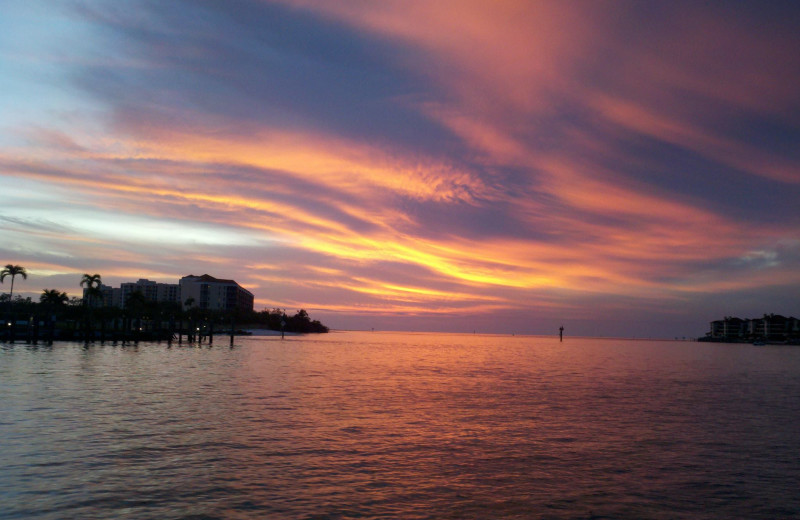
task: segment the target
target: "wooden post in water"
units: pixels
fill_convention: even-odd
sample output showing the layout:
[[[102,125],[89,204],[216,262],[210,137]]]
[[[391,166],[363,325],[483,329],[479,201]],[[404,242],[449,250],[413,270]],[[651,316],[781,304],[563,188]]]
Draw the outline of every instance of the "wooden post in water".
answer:
[[[90,339],[89,336],[89,328],[90,330],[89,319],[88,310],[84,307],[83,334],[84,344],[88,344]]]
[[[233,314],[232,314],[231,318],[230,331],[230,345],[232,348],[234,344],[235,326],[235,318]]]
[[[54,335],[56,320],[56,316],[57,315],[53,314],[48,317],[48,334],[47,343],[52,346],[54,339]]]
[[[33,319],[34,320],[33,325],[33,340],[32,342],[35,346],[38,342],[39,330],[39,321],[38,317],[34,316]]]
[[[209,323],[209,345],[213,345],[214,333],[214,320],[213,317]]]
[[[559,328],[559,332],[560,342],[563,342],[563,333],[564,329],[563,325]]]
[[[170,315],[167,325],[168,346],[171,346],[174,334],[174,316]]]

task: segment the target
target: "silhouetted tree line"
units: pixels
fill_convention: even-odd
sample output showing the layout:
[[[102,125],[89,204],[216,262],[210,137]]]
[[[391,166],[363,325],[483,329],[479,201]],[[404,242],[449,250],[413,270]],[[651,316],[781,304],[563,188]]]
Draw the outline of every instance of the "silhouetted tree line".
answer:
[[[329,328],[317,320],[311,320],[309,314],[302,308],[292,316],[286,315],[285,310],[276,308],[271,310],[267,309],[242,316],[243,322],[272,330],[299,333],[325,333],[329,332]]]
[[[74,340],[166,340],[185,335],[190,342],[225,330],[232,331],[244,324],[288,332],[309,333],[328,332],[328,328],[316,320],[311,320],[307,312],[301,309],[294,316],[287,316],[284,310],[276,309],[257,312],[206,310],[195,306],[185,310],[177,302],[157,302],[149,300],[140,292],[133,292],[124,303],[124,308],[102,305],[101,278],[99,274],[84,274],[79,285],[85,287],[84,298],[69,298],[66,293],[53,289],[44,289],[37,302],[29,298],[13,297],[13,282],[17,275],[27,279],[27,273],[23,267],[8,264],[0,272],[0,284],[7,277],[11,277],[11,287],[8,293],[0,295],[0,302],[4,308],[4,318],[0,331],[0,339],[12,340],[16,338]]]

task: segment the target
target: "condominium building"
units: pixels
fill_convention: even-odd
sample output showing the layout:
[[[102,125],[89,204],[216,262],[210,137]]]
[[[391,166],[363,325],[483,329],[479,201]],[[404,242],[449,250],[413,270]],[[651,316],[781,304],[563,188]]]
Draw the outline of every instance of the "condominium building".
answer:
[[[140,279],[136,282],[130,282],[122,283],[120,287],[120,293],[118,306],[123,307],[133,293],[139,292],[144,296],[146,300],[161,303],[180,303],[181,299],[179,284],[174,284],[160,283],[146,279]]]
[[[180,296],[184,310],[194,307],[210,310],[224,310],[229,311],[234,310],[253,311],[254,297],[252,293],[233,280],[227,279],[218,279],[206,274],[200,276],[190,275],[180,278]]]
[[[119,289],[101,283],[97,288],[99,290],[100,294],[93,297],[88,296],[88,287],[83,287],[83,297],[86,305],[94,308],[98,308],[112,306],[119,306],[117,302],[119,298]]]
[[[772,314],[765,314],[762,318],[750,319],[742,319],[735,317],[728,317],[710,322],[710,331],[707,335],[708,339],[714,341],[750,341],[758,339],[773,341],[800,341],[800,319]]]
[[[178,284],[161,283],[142,278],[135,282],[125,282],[118,288],[101,284],[99,288],[101,295],[87,299],[89,305],[96,307],[112,306],[124,309],[132,294],[141,293],[147,301],[162,303],[173,303],[181,305],[184,310],[195,307],[210,310],[234,310],[253,311],[254,295],[231,279],[218,279],[205,274],[200,276],[191,275],[183,277]],[[84,298],[88,297],[84,288]]]

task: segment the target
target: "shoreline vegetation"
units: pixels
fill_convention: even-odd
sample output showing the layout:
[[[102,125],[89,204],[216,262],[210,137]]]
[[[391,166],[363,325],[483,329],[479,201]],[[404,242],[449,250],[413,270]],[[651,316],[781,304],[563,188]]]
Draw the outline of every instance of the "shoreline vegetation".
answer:
[[[30,298],[13,297],[13,281],[18,276],[28,279],[24,267],[8,264],[0,272],[0,283],[7,277],[12,278],[11,291],[0,295],[0,307],[3,319],[0,329],[0,341],[12,343],[20,339],[29,343],[61,341],[103,342],[108,341],[136,342],[141,341],[213,342],[215,336],[229,335],[232,343],[234,335],[250,335],[247,329],[271,330],[276,334],[328,333],[329,329],[317,320],[312,320],[303,308],[290,316],[282,309],[255,311],[238,310],[226,311],[201,309],[195,306],[184,310],[179,303],[150,301],[138,292],[132,294],[122,308],[99,305],[100,275],[84,275],[80,284],[84,289],[84,298],[69,298],[66,293],[53,289],[44,289],[37,303]]]

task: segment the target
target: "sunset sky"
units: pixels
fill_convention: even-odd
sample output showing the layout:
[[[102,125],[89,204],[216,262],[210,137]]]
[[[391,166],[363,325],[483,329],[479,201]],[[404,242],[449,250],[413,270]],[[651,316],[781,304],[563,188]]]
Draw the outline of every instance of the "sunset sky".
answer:
[[[556,334],[563,323],[567,335],[680,337],[704,335],[709,321],[727,316],[800,315],[800,4],[795,2],[413,1],[240,0],[236,1],[105,1],[5,0],[0,18],[0,263],[25,265],[30,277],[15,282],[15,291],[37,299],[43,288],[57,288],[77,297],[82,273],[99,273],[110,286],[142,278],[173,283],[188,273],[233,278],[255,294],[257,308],[303,309],[333,328]]]

